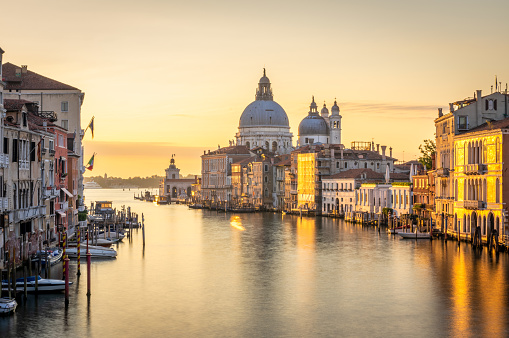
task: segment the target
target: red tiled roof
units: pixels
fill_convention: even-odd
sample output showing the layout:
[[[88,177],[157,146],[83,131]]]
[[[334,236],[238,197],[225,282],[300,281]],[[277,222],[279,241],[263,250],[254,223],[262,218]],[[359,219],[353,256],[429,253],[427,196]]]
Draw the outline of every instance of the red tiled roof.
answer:
[[[16,76],[16,70],[22,68],[10,63],[6,63],[2,65],[3,77],[2,81],[6,82],[5,90],[75,90],[79,90],[79,89],[55,80],[49,78],[28,70],[20,76]]]
[[[324,179],[349,178],[361,178],[361,174],[366,174],[366,179],[374,180],[379,179],[384,179],[384,174],[378,173],[372,170],[373,169],[367,169],[364,168],[360,169],[352,169],[334,174],[329,176],[325,176],[321,177]]]
[[[31,103],[33,102],[21,99],[4,99],[4,108],[8,111],[18,111],[22,109],[23,105],[28,104],[26,103]]]

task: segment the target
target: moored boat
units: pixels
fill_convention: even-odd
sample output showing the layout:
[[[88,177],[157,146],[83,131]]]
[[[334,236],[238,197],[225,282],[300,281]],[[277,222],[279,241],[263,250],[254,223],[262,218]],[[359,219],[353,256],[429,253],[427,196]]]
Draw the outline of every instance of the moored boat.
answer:
[[[92,258],[116,258],[117,254],[116,250],[110,248],[97,246],[93,246],[89,245],[88,247]],[[77,247],[69,247],[66,251],[69,258],[77,258],[78,254]],[[87,245],[80,245],[80,255],[82,259],[86,259],[87,249]]]
[[[50,248],[52,249],[48,249],[48,259],[51,266],[55,265],[56,264],[61,261],[63,252],[63,250],[59,248]],[[35,258],[31,261],[34,262],[38,262],[40,261],[42,266],[46,266],[46,251],[38,251]]]
[[[16,310],[17,304],[16,300],[5,297],[4,298],[0,298],[0,315],[7,315],[14,312]]]
[[[411,233],[399,232],[398,231],[398,235],[402,237],[404,239],[430,239],[431,237],[432,236],[428,233],[416,232]]]
[[[44,279],[39,276],[32,276],[27,278],[27,292],[35,292],[36,286],[35,280],[37,277],[37,284],[38,292],[57,292],[65,290],[65,281],[57,279]],[[24,290],[24,278],[17,278],[16,281],[16,291],[18,292]],[[2,280],[2,291],[8,291],[8,283],[6,280]],[[73,282],[69,282],[70,286]]]

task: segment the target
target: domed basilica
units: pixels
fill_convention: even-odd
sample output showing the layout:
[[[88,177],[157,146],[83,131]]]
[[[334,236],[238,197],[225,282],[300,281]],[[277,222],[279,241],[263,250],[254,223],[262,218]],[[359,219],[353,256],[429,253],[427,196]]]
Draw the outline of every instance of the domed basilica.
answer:
[[[304,146],[308,144],[322,143],[323,144],[341,144],[341,115],[339,115],[339,108],[336,101],[332,107],[330,116],[325,103],[319,115],[317,105],[314,100],[314,96],[313,96],[308,115],[303,119],[299,125],[299,135],[298,146]]]
[[[250,149],[257,147],[262,147],[277,154],[289,154],[292,150],[292,139],[293,135],[290,131],[288,116],[284,110],[278,103],[274,101],[270,81],[267,76],[264,68],[264,72],[259,82],[254,101],[245,108],[240,118],[239,130],[236,136],[236,145],[246,145]]]

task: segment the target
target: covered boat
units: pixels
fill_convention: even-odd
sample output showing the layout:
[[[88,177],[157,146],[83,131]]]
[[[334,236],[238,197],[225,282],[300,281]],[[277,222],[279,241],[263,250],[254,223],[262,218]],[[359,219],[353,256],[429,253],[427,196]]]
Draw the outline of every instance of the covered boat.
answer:
[[[35,292],[36,286],[35,280],[37,277],[37,282],[38,292],[57,292],[65,290],[65,281],[58,279],[44,279],[39,276],[32,276],[27,278],[27,292]],[[24,291],[24,278],[17,278],[16,281],[16,291],[19,292]],[[8,284],[7,280],[2,280],[2,291],[8,291]],[[69,285],[73,284],[69,281]]]

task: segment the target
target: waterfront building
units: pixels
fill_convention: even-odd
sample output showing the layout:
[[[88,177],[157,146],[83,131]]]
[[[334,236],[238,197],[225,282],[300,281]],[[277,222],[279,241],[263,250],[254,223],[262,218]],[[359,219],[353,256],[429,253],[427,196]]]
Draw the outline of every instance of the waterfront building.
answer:
[[[274,185],[273,196],[273,207],[279,210],[285,209],[286,181],[286,172],[290,170],[291,166],[291,155],[289,154],[279,156],[274,159]]]
[[[483,97],[481,90],[477,90],[474,97],[454,102],[449,104],[449,113],[443,114],[440,108],[438,112],[438,117],[435,121],[436,133],[436,175],[435,210],[434,216],[439,227],[451,229],[453,225],[452,217],[445,217],[448,215],[454,215],[455,198],[454,191],[454,178],[450,171],[455,168],[454,140],[456,135],[481,125],[487,121],[495,121],[504,119],[508,113],[508,94],[501,91],[497,84],[495,92]],[[449,220],[446,224],[446,219]]]
[[[169,167],[165,171],[165,177],[163,183],[163,189],[159,193],[160,196],[165,196],[168,201],[176,201],[180,199],[186,200],[191,199],[192,195],[192,185],[197,183],[197,176],[193,179],[180,178],[180,169],[176,167],[174,155],[172,156]]]
[[[299,135],[298,146],[304,146],[308,144],[313,144],[317,143],[326,144],[334,144],[338,145],[341,144],[341,115],[339,115],[339,108],[336,101],[331,109],[331,113],[330,115],[325,103],[319,114],[317,109],[317,105],[314,100],[314,96],[313,96],[308,115],[303,119],[299,125]]]
[[[413,196],[413,209],[415,214],[419,216],[420,219],[427,221],[432,219],[434,212],[434,198],[435,186],[434,182],[435,178],[435,172],[432,170],[428,171],[421,171],[416,174],[412,176]]]
[[[454,143],[455,163],[453,179],[454,193],[454,216],[451,217],[453,226],[449,230],[471,239],[479,226],[483,242],[488,240],[496,229],[500,240],[506,237],[507,231],[505,211],[505,205],[509,199],[509,186],[503,182],[509,182],[509,174],[507,168],[509,157],[505,148],[509,147],[509,118],[498,121],[487,122],[466,132],[456,135]]]
[[[381,146],[382,152],[371,150],[375,147],[369,142],[352,142],[352,149],[344,149],[344,145],[319,144],[309,145],[297,149],[293,152],[298,154],[297,167],[294,172],[297,177],[298,196],[297,199],[297,208],[307,209],[316,212],[323,211],[321,191],[322,185],[322,177],[352,169],[369,169],[379,173],[385,173],[388,167],[389,172],[393,172],[395,159],[392,156],[392,148],[388,157],[385,153],[386,146]],[[315,155],[306,155],[314,152]],[[311,169],[313,165],[313,174]],[[301,174],[301,169],[304,170]]]
[[[2,64],[2,69],[3,73],[2,78],[5,83],[4,93],[4,97],[10,99],[23,99],[37,104],[39,108],[39,115],[47,118],[50,122],[54,122],[70,133],[76,133],[74,151],[80,158],[79,170],[80,170],[78,190],[78,195],[83,196],[83,177],[84,168],[82,154],[82,140],[84,133],[81,127],[81,108],[85,94],[79,89],[74,87],[30,71],[26,65],[20,67],[11,63]]]
[[[4,245],[4,252],[16,253],[10,260],[18,264],[39,249],[43,239],[46,210],[46,207],[42,201],[40,159],[37,153],[38,147],[43,137],[38,126],[28,116],[38,108],[32,103],[22,100],[4,99],[4,110],[6,114],[3,139],[3,154],[0,165],[3,169],[3,175],[0,181],[2,202],[1,211],[4,215],[4,234],[6,241]]]
[[[362,184],[360,188],[356,191],[355,202],[356,200],[355,211],[358,211],[376,214],[382,213],[384,208],[392,209],[392,215],[399,217],[405,215],[412,214],[412,188],[407,176],[405,182],[381,183],[382,184],[370,183]]]
[[[323,199],[322,208],[322,214],[327,215],[338,215],[355,211],[355,206],[357,201],[355,192],[363,183],[372,182],[370,183],[381,182],[384,180],[384,175],[376,172],[371,169],[351,169],[331,175],[322,177],[322,195]]]
[[[264,69],[263,75],[260,79],[254,101],[247,106],[241,115],[237,134],[236,135],[236,145],[241,146],[245,146],[250,149],[261,147],[276,154],[289,154],[292,150],[292,139],[293,135],[290,131],[289,120],[285,111],[278,103],[273,100],[273,95],[270,82]]]
[[[232,182],[231,184],[232,175],[231,166],[234,162],[251,157],[255,154],[245,146],[229,146],[231,147],[220,148],[214,151],[205,151],[201,157],[202,161],[202,179],[201,190],[202,200],[208,203],[216,203],[223,204],[232,201]]]

